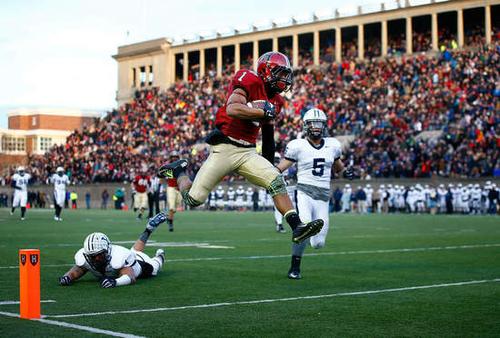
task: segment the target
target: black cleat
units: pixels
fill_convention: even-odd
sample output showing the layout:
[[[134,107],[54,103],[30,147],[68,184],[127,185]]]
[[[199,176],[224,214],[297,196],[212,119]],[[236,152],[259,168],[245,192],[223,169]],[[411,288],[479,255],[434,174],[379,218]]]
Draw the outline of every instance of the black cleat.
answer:
[[[288,273],[288,277],[289,279],[293,279],[297,280],[302,278],[300,272],[300,270],[294,270],[290,269]]]
[[[174,178],[177,179],[181,173],[183,173],[185,169],[186,169],[188,165],[188,161],[184,159],[180,159],[171,163],[167,163],[162,165],[158,170],[157,175],[160,178],[165,178],[170,179]]]
[[[324,224],[324,221],[320,219],[317,219],[306,224],[302,224],[297,227],[293,232],[292,241],[298,244],[320,232]]]

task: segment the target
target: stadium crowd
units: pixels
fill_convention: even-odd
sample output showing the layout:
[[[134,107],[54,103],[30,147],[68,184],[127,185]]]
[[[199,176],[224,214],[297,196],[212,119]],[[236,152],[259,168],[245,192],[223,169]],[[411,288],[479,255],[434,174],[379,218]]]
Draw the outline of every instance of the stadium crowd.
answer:
[[[288,93],[288,103],[278,121],[275,135],[278,150],[282,152],[288,141],[301,135],[300,116],[308,109],[315,106],[325,111],[329,118],[329,131],[331,135],[355,135],[345,154],[349,163],[355,167],[358,176],[365,179],[381,177],[430,177],[434,175],[449,177],[461,177],[500,176],[499,150],[500,68],[500,45],[497,38],[494,45],[486,46],[479,37],[469,39],[476,42],[476,48],[464,50],[453,50],[454,37],[450,36],[438,54],[419,54],[360,62],[348,57],[340,63],[322,61],[320,68],[312,67],[311,53],[303,50],[300,66],[296,71],[293,91]],[[133,100],[112,111],[104,118],[70,135],[65,145],[55,146],[43,156],[31,156],[29,160],[30,171],[36,180],[43,183],[54,170],[53,166],[63,164],[72,181],[77,183],[130,181],[136,172],[149,170],[158,165],[173,149],[189,159],[191,174],[196,173],[208,151],[202,140],[213,127],[215,114],[225,99],[225,92],[234,67],[228,64],[221,79],[215,78],[213,70],[199,80],[199,74],[191,75],[188,82],[178,82],[165,92],[152,87],[137,91]],[[422,131],[435,131],[432,138],[421,137]],[[413,38],[418,41],[427,39],[425,35]],[[246,64],[251,65],[251,60],[245,60]]]

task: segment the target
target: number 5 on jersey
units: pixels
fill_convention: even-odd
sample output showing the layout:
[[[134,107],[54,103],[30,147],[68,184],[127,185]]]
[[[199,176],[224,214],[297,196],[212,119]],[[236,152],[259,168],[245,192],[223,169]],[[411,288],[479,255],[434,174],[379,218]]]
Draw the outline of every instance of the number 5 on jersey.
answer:
[[[324,174],[325,158],[315,158],[313,161],[313,165],[312,174],[315,176],[321,177]]]

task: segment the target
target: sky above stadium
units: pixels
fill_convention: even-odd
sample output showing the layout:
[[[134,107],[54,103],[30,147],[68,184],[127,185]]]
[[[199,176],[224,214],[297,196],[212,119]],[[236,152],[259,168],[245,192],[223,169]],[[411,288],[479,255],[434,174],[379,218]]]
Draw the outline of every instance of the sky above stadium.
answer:
[[[117,64],[110,56],[117,53],[117,46],[162,37],[167,37],[179,39],[201,33],[248,25],[270,22],[269,20],[308,15],[315,11],[322,13],[332,13],[336,7],[354,11],[357,6],[378,6],[382,0],[353,0],[348,2],[340,0],[321,0],[307,1],[299,0],[279,1],[257,0],[248,1],[226,0],[215,1],[201,0],[166,1],[155,0],[65,1],[10,0],[0,2],[0,73],[2,77],[0,84],[0,127],[6,127],[6,110],[23,107],[66,107],[104,111],[115,106],[115,92],[117,88]]]

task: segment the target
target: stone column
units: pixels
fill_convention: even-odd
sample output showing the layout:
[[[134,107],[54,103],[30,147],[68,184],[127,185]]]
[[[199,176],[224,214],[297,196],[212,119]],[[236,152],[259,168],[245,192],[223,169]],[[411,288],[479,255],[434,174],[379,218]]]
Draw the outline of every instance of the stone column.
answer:
[[[485,36],[487,45],[488,44],[491,44],[491,7],[492,6],[489,5],[485,6],[485,32],[486,36]]]
[[[188,52],[185,51],[183,54],[183,81],[187,82],[188,80],[189,60],[188,62]]]
[[[222,46],[218,46],[217,49],[217,59],[216,63],[217,63],[216,67],[217,71],[217,77],[221,77],[222,75],[223,55],[222,57]]]
[[[341,49],[342,44],[341,31],[341,27],[336,27],[335,30],[335,58],[336,62],[341,62],[342,58],[342,47]]]
[[[358,58],[361,60],[365,59],[364,58],[364,25],[360,24],[359,26],[358,24],[358,47],[357,45],[358,51]]]
[[[459,48],[462,48],[464,45],[464,31],[463,14],[463,10],[461,9],[460,8],[457,12],[457,34],[458,44]]]
[[[274,52],[278,51],[278,38],[276,37],[275,36],[272,40],[272,51],[276,51]]]
[[[257,68],[257,64],[259,56],[259,42],[258,40],[254,40],[253,43],[253,68],[256,72]]]
[[[439,50],[438,31],[438,20],[437,13],[432,13],[431,17],[432,17],[431,23],[432,39],[432,50],[437,51]]]
[[[293,68],[297,68],[299,63],[298,64],[299,54],[299,49],[298,34],[294,34],[293,36],[292,51],[292,66]]]
[[[167,84],[167,88],[172,84],[176,82],[176,71],[177,67],[176,63],[176,59],[175,55],[171,49],[170,49],[169,53],[171,62],[170,63],[170,69],[171,73],[170,74],[169,81]]]
[[[319,65],[320,47],[319,35],[319,31],[314,31],[313,34],[313,62],[315,66],[318,66]]]
[[[412,17],[407,17],[406,20],[406,54],[412,54],[413,52],[413,45],[412,22]]]
[[[240,68],[240,44],[238,43],[235,44],[234,53],[235,71],[238,71]]]
[[[388,48],[388,38],[387,21],[385,20],[381,22],[381,55],[383,56],[387,56]]]
[[[149,73],[150,75],[149,69],[149,65],[145,65],[145,81],[144,86],[147,87],[149,86]]]
[[[204,77],[205,75],[205,49],[200,49],[199,54],[199,64],[200,68],[199,72],[200,76],[200,79]]]

